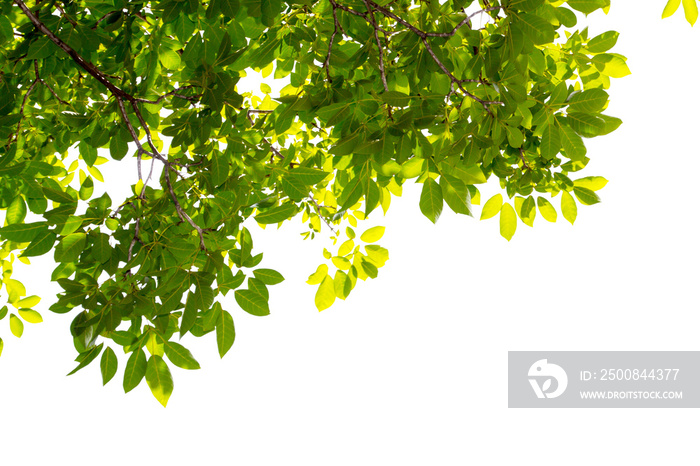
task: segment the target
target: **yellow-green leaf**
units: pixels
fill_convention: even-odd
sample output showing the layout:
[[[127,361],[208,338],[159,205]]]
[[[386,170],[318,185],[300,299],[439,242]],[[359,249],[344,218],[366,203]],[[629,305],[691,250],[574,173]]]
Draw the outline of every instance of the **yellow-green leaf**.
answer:
[[[19,315],[26,321],[30,323],[39,323],[43,322],[43,318],[41,316],[38,312],[31,309],[25,309],[23,308],[18,310]]]
[[[166,363],[160,356],[152,355],[148,361],[145,375],[147,383],[154,396],[165,408],[174,388],[172,376]]]
[[[352,266],[351,262],[347,259],[343,257],[336,256],[331,259],[334,265],[338,268],[343,270],[347,270]]]
[[[354,246],[354,240],[350,239],[341,244],[341,245],[338,251],[338,256],[344,256],[351,252],[353,250]]]
[[[685,16],[686,20],[693,26],[696,21],[698,17],[698,11],[697,0],[682,0]]]
[[[23,323],[15,314],[10,314],[10,327],[12,334],[19,338],[22,336],[24,327]]]
[[[517,217],[515,211],[512,206],[508,203],[504,203],[501,208],[500,213],[500,233],[503,237],[509,241],[513,236],[516,230],[517,224]]]
[[[14,304],[15,307],[20,308],[31,308],[37,305],[41,300],[42,299],[38,296],[33,295],[21,299],[15,303]]]
[[[562,191],[561,208],[563,216],[567,220],[573,225],[575,220],[577,216],[577,208],[576,203],[572,196],[566,191]]]
[[[341,270],[337,270],[333,282],[335,294],[337,298],[344,300],[348,296],[352,289],[352,282],[349,278],[347,274]]]
[[[595,191],[599,190],[605,187],[608,182],[608,180],[603,177],[599,176],[590,176],[575,180],[574,183],[575,186],[586,188]]]
[[[503,204],[503,197],[500,193],[495,195],[488,200],[483,207],[481,215],[480,220],[488,219],[493,217],[500,212]]]
[[[325,264],[321,264],[314,273],[310,275],[306,283],[310,285],[315,285],[321,283],[328,274],[328,266]]]
[[[665,18],[672,16],[677,10],[681,4],[681,0],[669,0],[666,5],[662,13],[662,19]]]
[[[371,228],[366,231],[361,235],[360,239],[364,242],[371,243],[380,240],[383,235],[385,231],[385,226],[377,226],[372,228]]]
[[[552,205],[547,199],[539,196],[537,202],[540,213],[544,219],[550,222],[556,222],[557,218],[557,213],[555,209]]]
[[[320,284],[315,296],[315,304],[318,310],[322,311],[330,307],[334,302],[336,298],[335,290],[334,285],[334,280],[329,276],[331,275],[327,275]]]
[[[169,360],[176,366],[184,369],[193,370],[200,369],[200,365],[194,358],[189,350],[177,342],[171,341],[165,341],[165,353]]]

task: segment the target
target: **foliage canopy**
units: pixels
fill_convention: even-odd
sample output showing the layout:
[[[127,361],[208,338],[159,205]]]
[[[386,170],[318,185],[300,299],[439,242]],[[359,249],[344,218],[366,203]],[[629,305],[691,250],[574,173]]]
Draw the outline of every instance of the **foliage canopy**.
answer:
[[[199,337],[214,332],[221,357],[233,346],[235,334],[229,291],[242,310],[257,316],[269,315],[268,288],[284,280],[278,271],[258,267],[263,253],[254,251],[252,233],[242,224],[249,218],[262,225],[279,224],[300,214],[309,228],[304,236],[313,238],[326,224],[339,246],[307,281],[318,286],[315,303],[320,311],[347,297],[358,281],[376,277],[389,252],[377,244],[385,229],[377,226],[355,236],[358,223],[380,207],[385,212],[406,181],[422,183],[419,210],[434,223],[445,206],[467,216],[481,203],[478,185],[496,176],[503,192],[484,202],[480,219],[499,217],[501,235],[510,241],[519,222],[532,227],[538,212],[546,221],[557,221],[556,201],[564,218],[574,224],[579,205],[597,204],[604,177],[574,177],[589,161],[583,140],[613,132],[622,122],[606,113],[610,80],[629,74],[624,56],[611,52],[619,33],[611,31],[593,37],[575,28],[581,15],[609,7],[609,0],[439,0],[380,0],[72,0],[12,1],[0,6],[0,204],[5,220],[0,230],[4,293],[8,303],[0,312],[18,337],[25,324],[43,320],[34,308],[41,300],[11,276],[15,259],[28,264],[30,258],[52,253],[57,266],[50,277],[63,289],[49,309],[59,314],[78,310],[71,325],[78,371],[98,358],[105,385],[117,373],[119,353],[127,354],[122,385],[127,393],[145,379],[157,399],[165,406],[174,386],[167,362],[184,369],[199,369],[196,359],[175,339],[189,333]],[[128,199],[93,194],[105,168],[126,158],[136,158],[138,179]],[[264,98],[237,91],[236,85],[252,68],[289,82],[277,96],[263,83]]]

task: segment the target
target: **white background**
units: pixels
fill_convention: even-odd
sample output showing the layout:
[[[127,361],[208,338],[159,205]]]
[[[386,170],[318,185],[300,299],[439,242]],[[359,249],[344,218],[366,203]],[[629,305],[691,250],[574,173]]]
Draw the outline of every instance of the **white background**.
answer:
[[[55,315],[46,310],[56,289],[48,284],[50,267],[15,272],[32,278],[28,288],[46,297],[38,307],[46,319],[42,325],[27,325],[21,341],[11,337],[6,318],[0,328],[6,346],[0,362],[0,465],[79,464],[134,464],[345,465],[636,464],[697,465],[698,411],[690,409],[525,410],[507,409],[507,350],[698,350],[700,346],[698,213],[697,194],[700,91],[698,85],[700,31],[691,29],[680,14],[663,21],[659,18],[665,2],[615,0],[609,15],[590,15],[591,36],[612,29],[622,32],[615,51],[626,55],[633,75],[613,82],[608,113],[623,119],[623,127],[607,137],[586,141],[591,162],[583,175],[602,175],[610,180],[600,205],[580,208],[575,227],[562,220],[552,226],[539,217],[533,230],[520,223],[511,243],[498,236],[498,219],[483,222],[445,212],[435,227],[418,212],[418,188],[410,183],[384,219],[378,210],[369,220],[388,227],[380,244],[389,248],[391,258],[376,280],[360,283],[348,299],[319,314],[312,305],[315,288],[303,282],[322,260],[322,241],[301,241],[299,224],[287,224],[282,230],[253,228],[256,249],[266,253],[262,265],[281,270],[287,281],[270,289],[272,315],[259,319],[239,310],[230,294],[224,302],[234,317],[238,337],[230,353],[220,361],[213,334],[199,340],[188,334],[183,341],[204,367],[193,373],[174,368],[175,390],[166,410],[152,397],[145,382],[126,396],[120,384],[125,356],[115,379],[103,389],[97,362],[68,378],[75,355],[68,329],[72,316]],[[483,191],[484,200],[497,190]]]

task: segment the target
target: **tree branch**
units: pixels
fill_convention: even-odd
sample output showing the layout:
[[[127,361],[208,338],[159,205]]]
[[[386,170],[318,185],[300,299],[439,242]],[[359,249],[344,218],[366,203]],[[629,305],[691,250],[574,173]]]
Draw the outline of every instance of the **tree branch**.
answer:
[[[320,209],[321,207],[315,199],[312,193],[310,193],[308,197],[311,201],[317,214],[324,222],[335,236],[337,233],[336,231],[330,223],[321,213]]]
[[[182,176],[170,163],[167,158],[161,155],[153,142],[150,131],[138,107],[138,102],[144,99],[137,99],[110,82],[105,74],[98,69],[91,63],[87,61],[46,27],[29,9],[22,0],[13,0],[34,25],[38,29],[67,54],[81,67],[106,87],[115,98],[121,115],[137,147],[137,166],[139,179],[143,181],[141,166],[141,154],[146,154],[161,161],[164,165],[164,175],[169,193],[178,215],[183,221],[187,221],[199,234],[201,250],[206,250],[202,228],[199,227],[183,209],[174,191],[170,177],[170,169],[182,177]],[[139,139],[138,134],[130,121],[124,104],[125,100],[130,102],[134,111],[146,134],[148,143],[153,152],[145,149]],[[33,83],[30,90],[39,82],[38,78]],[[145,192],[145,182],[144,187],[139,197]],[[27,94],[24,100],[26,102]]]
[[[364,3],[368,11],[369,21],[372,26],[374,30],[374,35],[376,43],[378,48],[379,60],[379,66],[382,83],[385,91],[389,90],[387,82],[385,69],[383,56],[384,54],[383,48],[380,41],[378,33],[378,26],[374,16],[373,11],[370,0],[363,0]]]
[[[331,55],[331,51],[333,46],[334,41],[339,29],[342,30],[337,15],[336,10],[339,6],[335,0],[330,0],[332,8],[332,12],[334,23],[334,30],[331,36],[329,41],[328,50],[326,58],[322,67],[325,69],[327,80],[330,84],[332,81],[329,69]]]

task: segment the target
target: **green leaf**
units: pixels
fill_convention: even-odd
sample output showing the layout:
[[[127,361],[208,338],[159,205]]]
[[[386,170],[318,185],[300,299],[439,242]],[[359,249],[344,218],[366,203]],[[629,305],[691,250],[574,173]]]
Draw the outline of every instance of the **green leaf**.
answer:
[[[509,6],[512,9],[516,9],[522,11],[530,11],[534,10],[542,4],[545,0],[511,0]]]
[[[6,212],[6,222],[9,224],[17,224],[23,222],[26,216],[27,212],[27,208],[24,200],[21,196],[17,196],[11,203]]]
[[[426,160],[422,158],[418,157],[413,157],[402,165],[399,174],[402,178],[407,179],[415,178],[423,173],[425,169],[426,164]]]
[[[681,4],[681,0],[669,0],[666,5],[662,13],[662,19],[672,16],[677,10]]]
[[[607,102],[609,96],[603,89],[589,89],[573,95],[569,101],[569,105],[568,112],[576,112],[597,113],[601,111]]]
[[[103,353],[101,358],[100,365],[101,373],[103,382],[103,386],[105,385],[113,378],[117,371],[118,365],[118,361],[116,356],[113,350],[108,346]]]
[[[139,347],[134,350],[127,362],[124,374],[123,387],[126,393],[127,393],[138,386],[146,373],[147,361],[143,348]]]
[[[36,222],[32,223],[26,223],[9,225],[2,228],[0,228],[0,235],[4,239],[21,243],[29,242],[33,240],[40,232],[48,229],[48,226],[46,222]]]
[[[548,123],[544,128],[541,140],[540,151],[541,154],[545,159],[550,160],[556,157],[561,147],[561,141],[560,132],[554,123]]]
[[[572,196],[566,191],[562,191],[561,208],[564,218],[568,221],[573,225],[575,220],[577,216],[577,208],[576,203]]]
[[[284,281],[284,277],[278,272],[274,270],[262,268],[254,270],[254,274],[255,278],[261,281],[266,285],[273,285],[278,284]]]
[[[174,365],[183,369],[192,370],[200,369],[199,363],[195,360],[190,351],[180,344],[173,341],[165,341],[164,346],[164,350],[165,354]]]
[[[409,105],[411,98],[410,96],[404,93],[396,91],[388,91],[381,94],[381,99],[386,103],[394,107],[404,107]]]
[[[315,296],[314,302],[319,312],[324,310],[330,307],[334,302],[336,298],[334,283],[334,280],[327,274],[319,286]]]
[[[573,191],[576,196],[582,204],[587,205],[593,205],[599,203],[600,199],[596,193],[592,190],[584,187],[578,186],[574,186]]]
[[[26,56],[26,60],[34,60],[45,59],[55,54],[62,53],[58,47],[47,37],[43,37],[43,34],[39,39],[31,43]]]
[[[568,126],[564,125],[561,128],[560,135],[561,145],[565,152],[567,157],[573,160],[581,160],[586,154],[586,148],[581,137],[572,129]]]
[[[221,310],[218,319],[216,326],[216,332],[217,346],[221,359],[227,353],[234,343],[235,337],[235,329],[232,316],[226,310]]]
[[[586,47],[590,53],[600,53],[605,52],[612,48],[617,42],[619,35],[619,33],[615,31],[608,31],[595,37],[589,41]]]
[[[608,184],[608,180],[603,177],[599,176],[590,176],[574,180],[574,185],[579,187],[586,188],[590,190],[595,191],[599,190],[603,188]]]
[[[229,175],[229,167],[228,162],[224,156],[213,153],[211,163],[212,183],[216,188],[225,182]]]
[[[500,215],[500,233],[503,237],[509,241],[513,236],[516,230],[517,224],[517,217],[515,211],[512,206],[508,203],[504,203],[501,208]]]
[[[363,186],[363,177],[358,176],[353,178],[344,189],[339,199],[341,205],[340,210],[344,210],[352,206],[357,203],[364,193]]]
[[[557,213],[555,209],[552,205],[547,199],[542,197],[538,197],[537,203],[540,213],[544,219],[550,222],[556,222],[557,218]]]
[[[521,29],[524,34],[530,38],[534,44],[539,45],[552,42],[554,39],[555,31],[551,24],[545,19],[533,13],[526,13],[517,15],[517,19],[514,23]]]
[[[18,310],[19,315],[26,321],[30,323],[40,323],[44,321],[40,313],[31,309],[22,308]]]
[[[39,233],[22,253],[22,257],[40,256],[50,251],[53,247],[56,240],[57,236],[54,232],[47,229]]]
[[[281,222],[294,216],[297,212],[297,208],[295,204],[284,204],[265,211],[255,216],[256,221],[261,224],[273,224]]]
[[[239,9],[240,5],[238,0],[220,0],[219,3],[221,11],[223,14],[232,18],[235,17]]]
[[[292,170],[288,173],[290,177],[294,177],[301,181],[304,185],[309,186],[314,185],[322,181],[327,177],[328,177],[329,173],[322,171],[314,169],[303,167],[299,167]]]
[[[515,209],[522,222],[528,226],[533,227],[536,216],[536,208],[534,199],[531,195],[526,199],[519,197],[515,197]]]
[[[627,66],[625,57],[615,54],[604,53],[597,55],[592,58],[592,61],[601,72],[606,75],[615,78],[622,78],[632,73]]]
[[[24,328],[23,322],[15,315],[11,313],[9,318],[11,333],[18,338],[22,336]]]
[[[309,197],[310,193],[309,186],[304,183],[300,177],[290,176],[285,176],[280,179],[280,183],[284,191],[287,196],[294,201],[298,202],[305,198]]]
[[[331,147],[330,153],[339,156],[351,154],[358,145],[362,140],[362,133],[358,131],[345,138],[338,141],[335,146]]]
[[[235,297],[236,301],[243,310],[255,316],[262,316],[269,315],[270,311],[269,310],[268,300],[263,296],[251,290],[235,290]]]
[[[432,178],[428,177],[423,184],[419,205],[421,211],[431,222],[436,223],[443,209],[443,200],[442,191],[438,183],[435,182]]]
[[[622,124],[622,120],[618,118],[601,114],[596,115],[604,121],[604,127],[600,134],[601,135],[606,135],[614,131]]]
[[[145,375],[147,383],[154,397],[165,407],[166,407],[174,387],[172,376],[166,363],[159,355],[152,355],[148,360]]]
[[[686,20],[693,26],[697,20],[698,16],[698,11],[697,0],[682,0],[683,7]]]
[[[1,357],[4,346],[4,343],[1,337],[0,339],[0,355]]]
[[[496,194],[487,201],[483,207],[481,215],[480,220],[483,220],[491,218],[498,214],[501,210],[503,203],[503,198],[502,194]]]
[[[572,129],[581,136],[589,138],[600,135],[605,126],[605,122],[600,117],[586,113],[572,112],[567,114],[567,120]]]
[[[86,234],[81,232],[77,233],[74,233],[64,237],[56,248],[54,256],[54,260],[57,262],[75,262],[83,251],[86,244]]]
[[[604,8],[606,5],[606,0],[568,0],[567,2],[570,7],[587,15],[600,8]]]
[[[440,178],[440,183],[441,190],[444,200],[451,209],[456,213],[466,215],[472,215],[471,210],[470,196],[466,185],[459,178],[446,174],[442,174]]]
[[[163,67],[169,70],[176,70],[180,67],[181,63],[181,59],[179,54],[173,50],[165,50],[160,52],[158,57]]]
[[[506,134],[509,145],[515,148],[518,148],[522,146],[524,137],[521,131],[517,128],[509,125],[505,125]]]
[[[110,140],[109,148],[110,154],[113,159],[118,161],[124,158],[128,152],[128,144],[117,136],[113,136]]]
[[[103,348],[103,343],[99,344],[101,345],[94,346],[87,350],[79,354],[78,358],[75,359],[80,363],[77,367],[67,374],[67,377],[75,373],[90,364],[101,352]]]

